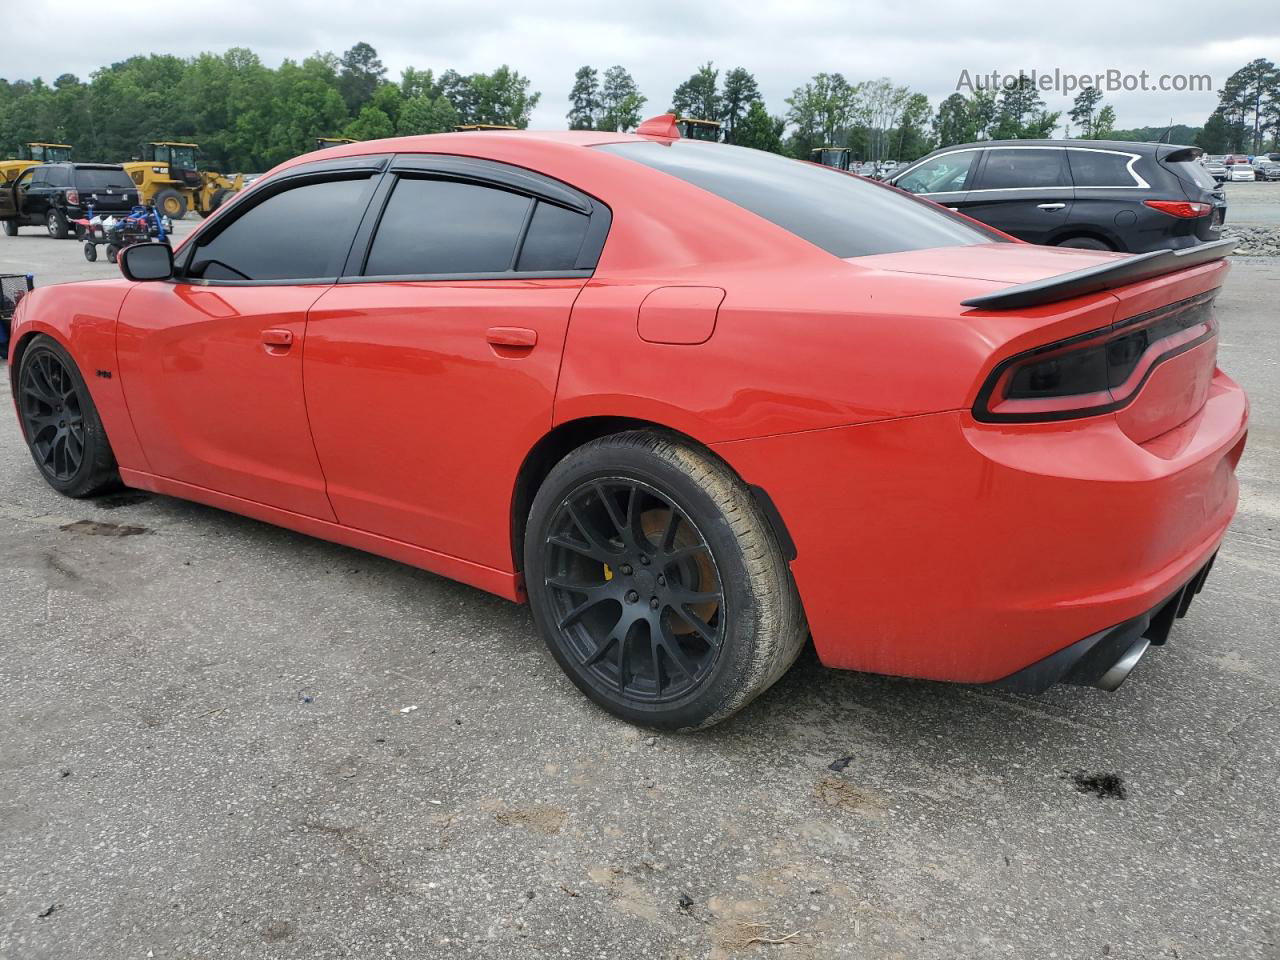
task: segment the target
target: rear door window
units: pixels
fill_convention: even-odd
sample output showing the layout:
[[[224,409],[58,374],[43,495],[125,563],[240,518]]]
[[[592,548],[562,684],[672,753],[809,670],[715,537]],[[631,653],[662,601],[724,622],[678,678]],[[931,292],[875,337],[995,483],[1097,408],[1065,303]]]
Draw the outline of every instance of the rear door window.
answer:
[[[189,277],[213,281],[335,280],[350,248],[355,228],[367,205],[373,188],[370,176],[354,177],[291,185],[243,211],[224,226],[219,223],[217,233],[208,240],[199,240],[185,273]]]
[[[46,169],[44,179],[47,185],[54,187],[63,187],[70,186],[69,168],[60,166],[52,166]]]
[[[404,276],[506,273],[513,269],[518,243],[534,200],[525,195],[471,183],[448,180],[408,177],[398,180],[377,228],[364,272],[366,276]]]
[[[991,190],[1053,188],[1069,187],[1071,183],[1065,157],[1066,150],[1054,148],[989,148],[979,182],[974,185],[975,189]]]

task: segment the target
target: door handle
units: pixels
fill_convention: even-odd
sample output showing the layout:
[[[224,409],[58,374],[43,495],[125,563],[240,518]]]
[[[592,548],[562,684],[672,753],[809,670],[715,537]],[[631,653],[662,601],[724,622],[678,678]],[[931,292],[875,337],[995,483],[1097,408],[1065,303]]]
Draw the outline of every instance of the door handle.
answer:
[[[532,329],[520,327],[507,327],[495,326],[488,329],[486,333],[487,342],[494,346],[513,348],[531,349],[537,344],[537,332]]]
[[[1051,212],[1063,209],[1067,206],[1062,202],[1056,202],[1054,203],[1049,203],[1037,204],[1038,208],[1047,212]]]
[[[261,335],[262,343],[273,351],[286,351],[292,346],[294,338],[293,332],[287,329],[271,328],[263,331]]]

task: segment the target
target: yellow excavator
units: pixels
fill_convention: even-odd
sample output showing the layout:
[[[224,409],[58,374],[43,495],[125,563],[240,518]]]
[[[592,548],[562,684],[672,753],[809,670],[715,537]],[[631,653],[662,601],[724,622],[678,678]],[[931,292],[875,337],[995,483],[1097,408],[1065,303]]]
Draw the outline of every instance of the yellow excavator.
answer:
[[[198,169],[198,144],[157,140],[144,145],[142,159],[128,161],[121,164],[139,189],[141,204],[154,204],[159,212],[175,220],[184,218],[188,210],[193,210],[202,218],[210,215],[226,200],[244,187],[243,174],[231,178],[217,172]]]
[[[28,142],[20,145],[17,158],[0,160],[0,182],[8,182],[14,179],[25,169],[43,163],[67,162],[71,160],[72,150],[71,145],[45,142]]]
[[[675,125],[683,138],[708,141],[720,141],[721,125],[718,121],[694,118],[678,118]]]
[[[823,165],[846,171],[850,170],[851,152],[847,147],[826,146],[814,148],[810,151],[810,162]]]
[[[350,138],[336,137],[316,137],[314,149],[317,150],[336,146],[350,144],[358,141]]]

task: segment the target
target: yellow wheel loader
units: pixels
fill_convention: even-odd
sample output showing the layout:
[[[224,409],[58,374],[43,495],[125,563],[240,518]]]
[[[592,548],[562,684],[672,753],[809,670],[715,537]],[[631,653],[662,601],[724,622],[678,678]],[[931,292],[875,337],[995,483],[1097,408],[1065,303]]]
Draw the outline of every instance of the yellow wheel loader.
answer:
[[[25,169],[43,163],[67,162],[71,160],[72,149],[71,145],[41,142],[27,142],[19,147],[17,158],[0,160],[0,183],[12,181]]]
[[[243,176],[238,174],[233,179],[217,172],[200,170],[198,166],[198,144],[162,141],[144,145],[142,160],[133,160],[121,164],[138,187],[142,205],[154,203],[158,211],[175,220],[182,219],[190,209],[203,218],[209,216],[226,200],[245,186]]]
[[[353,139],[340,137],[316,137],[314,150],[318,150],[336,146],[354,143],[358,141]]]

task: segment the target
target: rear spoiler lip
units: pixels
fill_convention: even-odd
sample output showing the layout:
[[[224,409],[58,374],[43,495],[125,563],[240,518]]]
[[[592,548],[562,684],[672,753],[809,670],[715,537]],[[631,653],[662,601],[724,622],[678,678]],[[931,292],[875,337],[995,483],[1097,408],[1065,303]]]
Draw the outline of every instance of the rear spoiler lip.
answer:
[[[1074,298],[1139,282],[1224,258],[1232,252],[1238,243],[1237,239],[1224,239],[1177,250],[1153,251],[1010,287],[991,293],[969,298],[961,302],[963,306],[989,310],[1004,310],[1038,306]]]

